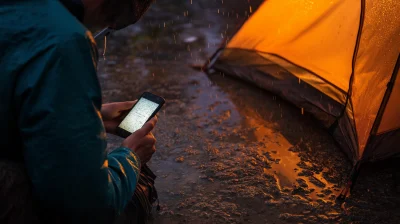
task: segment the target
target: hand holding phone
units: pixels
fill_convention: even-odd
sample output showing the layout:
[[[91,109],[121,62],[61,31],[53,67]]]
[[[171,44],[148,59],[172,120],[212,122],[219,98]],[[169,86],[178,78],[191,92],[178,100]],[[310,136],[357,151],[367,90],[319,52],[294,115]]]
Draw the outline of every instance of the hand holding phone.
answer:
[[[117,128],[135,104],[136,104],[137,100],[133,101],[117,102],[103,104],[101,108],[101,114],[104,126],[107,133],[115,134],[116,136],[116,130]]]
[[[165,102],[163,98],[148,92],[142,93],[142,95],[124,119],[117,128],[116,133],[120,136],[125,138],[141,128],[148,121],[155,116],[160,109],[161,109]]]
[[[142,94],[142,95],[124,119],[117,128],[116,133],[120,136],[126,138],[122,145],[125,147],[129,148],[137,154],[143,164],[147,163],[150,159],[155,151],[155,143],[156,139],[151,132],[157,123],[157,119],[156,115],[163,105],[164,105],[165,101],[163,98],[147,92]]]
[[[136,153],[140,160],[142,165],[146,164],[149,161],[156,150],[155,145],[156,140],[154,136],[151,132],[155,126],[157,122],[157,117],[154,117],[149,121],[141,128],[135,132],[127,138],[126,138],[122,144],[122,146],[130,149]]]

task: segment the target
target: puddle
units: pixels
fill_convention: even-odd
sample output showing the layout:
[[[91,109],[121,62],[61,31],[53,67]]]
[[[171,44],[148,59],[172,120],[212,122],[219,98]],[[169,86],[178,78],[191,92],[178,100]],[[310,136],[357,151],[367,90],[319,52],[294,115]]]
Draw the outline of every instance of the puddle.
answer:
[[[326,194],[326,191],[333,191],[334,184],[329,182],[323,177],[322,172],[317,174],[307,169],[306,170],[298,166],[302,161],[298,153],[290,151],[294,146],[280,133],[275,129],[267,127],[266,122],[253,114],[252,116],[245,116],[246,118],[245,122],[248,127],[256,127],[253,132],[254,140],[262,145],[259,148],[260,155],[264,155],[269,162],[270,166],[270,169],[264,168],[264,173],[274,176],[281,191],[287,188],[291,190],[295,193],[301,186],[302,190],[306,190],[302,196],[307,196],[314,201],[321,199],[328,201],[332,201],[331,194]],[[308,162],[303,162],[304,165],[312,168],[312,164]],[[249,115],[252,114],[249,110]]]

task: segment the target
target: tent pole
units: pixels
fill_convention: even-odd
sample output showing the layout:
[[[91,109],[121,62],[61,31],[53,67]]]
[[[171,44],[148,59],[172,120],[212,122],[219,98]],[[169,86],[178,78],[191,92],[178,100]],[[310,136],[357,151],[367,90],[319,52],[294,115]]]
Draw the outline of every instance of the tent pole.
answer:
[[[378,131],[383,115],[384,112],[391,96],[397,77],[400,65],[400,54],[399,54],[390,80],[387,85],[387,89],[384,96],[381,104],[376,117],[373,127],[371,130],[370,135],[376,135]]]

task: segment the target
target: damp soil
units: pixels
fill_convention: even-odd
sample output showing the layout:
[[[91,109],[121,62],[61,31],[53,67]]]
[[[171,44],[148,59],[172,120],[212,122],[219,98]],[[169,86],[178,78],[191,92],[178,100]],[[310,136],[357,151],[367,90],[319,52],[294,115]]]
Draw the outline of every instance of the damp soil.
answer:
[[[168,101],[159,115],[159,120],[155,132],[157,139],[157,151],[149,165],[157,175],[156,186],[159,192],[161,211],[155,212],[152,223],[346,223],[400,223],[400,197],[393,188],[391,165],[366,165],[351,196],[344,204],[335,201],[353,166],[325,129],[310,115],[268,92],[224,74],[206,74],[192,69],[190,65],[204,63],[259,5],[261,1],[251,0],[219,1],[213,0],[166,0],[156,2],[142,20],[137,24],[115,33],[107,39],[107,53],[99,62],[99,79],[102,87],[104,103],[137,99],[143,91],[149,91],[164,97]],[[121,144],[121,138],[109,135],[107,147],[111,150]],[[103,52],[103,43],[99,41],[99,52]]]

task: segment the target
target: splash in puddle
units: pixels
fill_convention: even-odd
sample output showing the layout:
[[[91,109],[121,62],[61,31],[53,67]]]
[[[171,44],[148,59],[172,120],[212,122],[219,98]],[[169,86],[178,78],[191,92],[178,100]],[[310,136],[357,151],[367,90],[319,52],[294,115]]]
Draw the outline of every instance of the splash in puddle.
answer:
[[[312,167],[312,164],[308,162],[303,162],[297,153],[290,150],[294,147],[285,137],[275,130],[266,126],[260,125],[262,121],[252,118],[247,118],[246,121],[248,126],[253,127],[257,127],[254,131],[254,136],[258,142],[262,142],[262,147],[259,147],[259,153],[265,156],[269,162],[270,168],[264,168],[264,173],[275,177],[278,187],[282,191],[286,188],[291,189],[293,194],[298,194],[302,196],[308,196],[312,201],[321,200],[332,200],[331,195],[332,191],[334,191],[334,184],[326,180],[323,176],[324,171],[317,173],[300,167],[299,164],[302,164],[302,167]]]

